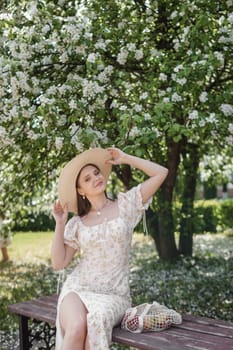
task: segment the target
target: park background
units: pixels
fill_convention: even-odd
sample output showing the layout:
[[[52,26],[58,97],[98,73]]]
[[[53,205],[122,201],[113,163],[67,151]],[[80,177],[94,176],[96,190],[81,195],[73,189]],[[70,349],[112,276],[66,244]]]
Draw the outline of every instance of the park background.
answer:
[[[232,103],[233,79],[232,57],[233,45],[233,2],[201,0],[189,1],[146,1],[140,0],[112,1],[22,1],[1,1],[0,28],[1,33],[0,60],[1,64],[0,97],[1,122],[0,127],[0,167],[1,171],[0,192],[1,215],[5,215],[2,231],[7,238],[13,232],[13,243],[9,247],[11,261],[1,265],[1,335],[15,334],[16,322],[7,312],[7,304],[56,291],[57,275],[50,268],[49,250],[52,234],[51,204],[57,197],[56,186],[60,168],[76,154],[87,148],[115,146],[127,152],[156,161],[169,169],[168,177],[155,197],[146,217],[150,238],[145,240],[142,226],[138,226],[132,251],[132,288],[135,302],[155,299],[180,311],[232,320],[232,252],[233,202],[232,198],[233,166],[233,108]],[[115,168],[110,180],[108,191],[114,197],[119,190],[126,190],[143,179],[142,174],[126,166]]]

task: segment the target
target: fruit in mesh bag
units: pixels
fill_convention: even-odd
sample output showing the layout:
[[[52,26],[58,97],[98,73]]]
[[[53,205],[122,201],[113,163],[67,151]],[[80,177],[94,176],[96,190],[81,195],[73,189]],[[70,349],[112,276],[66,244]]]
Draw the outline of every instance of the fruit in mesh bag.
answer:
[[[139,318],[136,314],[134,317],[129,320],[127,320],[127,328],[131,331],[135,331],[139,329]]]
[[[156,313],[158,314],[153,314],[145,315],[143,319],[143,329],[144,331],[157,330],[155,329],[159,330],[168,328],[171,324],[172,323],[169,314],[165,313]]]

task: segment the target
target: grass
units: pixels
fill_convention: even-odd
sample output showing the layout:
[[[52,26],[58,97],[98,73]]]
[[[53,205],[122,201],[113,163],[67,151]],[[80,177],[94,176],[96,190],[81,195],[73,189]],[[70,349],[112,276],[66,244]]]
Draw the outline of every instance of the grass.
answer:
[[[25,263],[44,263],[45,261],[49,261],[50,252],[50,248],[53,234],[52,232],[24,232],[22,233],[20,232],[16,234],[15,233],[12,244],[8,248],[10,259],[15,263],[19,262],[20,263],[24,262]]]
[[[180,312],[186,312],[202,316],[232,321],[233,317],[233,233],[230,229],[228,233],[197,235],[194,239],[194,253],[192,258],[184,258],[172,263],[166,263],[159,261],[153,242],[149,237],[148,241],[143,234],[134,234],[131,258],[131,274],[130,278],[131,290],[134,304],[155,300]],[[9,314],[7,310],[7,305],[43,295],[48,295],[56,292],[58,274],[52,270],[50,262],[50,248],[53,234],[49,232],[32,232],[15,234],[12,245],[8,249],[11,261],[0,264],[0,335],[13,334],[18,328],[17,318]],[[130,349],[126,347],[113,345],[112,349]],[[1,350],[10,349],[0,345]],[[12,350],[19,349],[16,347],[11,347]]]

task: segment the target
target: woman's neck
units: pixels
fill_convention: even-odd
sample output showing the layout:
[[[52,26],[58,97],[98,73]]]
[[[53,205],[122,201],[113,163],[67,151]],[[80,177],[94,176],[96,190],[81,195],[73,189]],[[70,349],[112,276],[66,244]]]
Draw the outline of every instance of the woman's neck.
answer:
[[[93,212],[96,212],[97,216],[101,216],[102,210],[103,210],[108,206],[108,202],[109,202],[108,198],[104,195],[103,197],[97,199],[97,198],[94,200],[90,200],[91,206],[91,210],[89,211]]]

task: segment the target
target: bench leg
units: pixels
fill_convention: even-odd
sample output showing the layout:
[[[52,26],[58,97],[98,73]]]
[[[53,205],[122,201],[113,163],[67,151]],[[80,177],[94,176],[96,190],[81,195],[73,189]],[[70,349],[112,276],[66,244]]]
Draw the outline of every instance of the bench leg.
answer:
[[[23,316],[19,316],[19,328],[20,346],[20,350],[28,350],[30,349],[29,342],[29,338],[28,321],[28,317]]]

